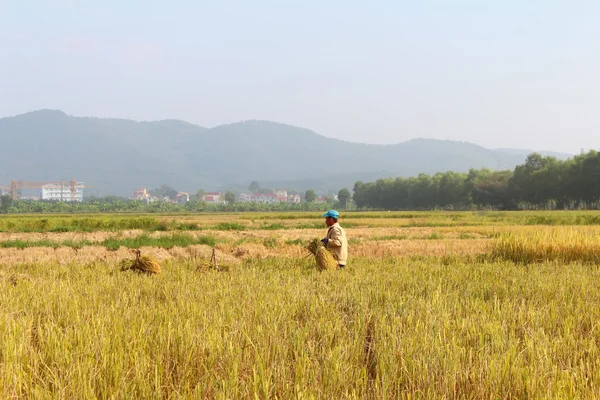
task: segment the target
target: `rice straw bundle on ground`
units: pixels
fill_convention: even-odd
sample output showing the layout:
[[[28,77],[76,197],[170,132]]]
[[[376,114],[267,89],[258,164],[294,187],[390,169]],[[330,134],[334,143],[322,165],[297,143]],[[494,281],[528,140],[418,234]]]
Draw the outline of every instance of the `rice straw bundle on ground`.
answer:
[[[327,250],[321,241],[317,239],[312,239],[308,244],[306,248],[308,250],[314,255],[316,261],[317,269],[322,270],[332,270],[338,268],[338,264],[331,253]]]
[[[209,261],[201,258],[197,260],[197,269],[200,271],[212,270],[221,271],[227,271],[231,268],[227,265],[220,265],[217,263],[216,252],[213,247],[211,258],[211,260]]]
[[[150,256],[141,256],[140,250],[135,250],[136,258],[132,260],[128,259],[122,260],[120,264],[121,268],[121,271],[130,270],[143,273],[150,274],[159,274],[161,270],[160,266],[154,257]]]

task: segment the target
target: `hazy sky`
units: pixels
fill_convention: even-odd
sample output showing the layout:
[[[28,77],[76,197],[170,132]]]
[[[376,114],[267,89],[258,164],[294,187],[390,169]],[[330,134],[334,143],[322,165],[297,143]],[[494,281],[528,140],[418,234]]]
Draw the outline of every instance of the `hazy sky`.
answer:
[[[506,147],[575,152],[600,146],[600,1],[556,0],[419,0],[405,1],[297,0],[198,1],[107,0],[0,0],[0,118],[43,108],[60,109],[71,115],[127,118],[139,120],[180,119],[208,127],[249,119],[264,119],[305,127],[329,137],[368,143],[395,143],[418,137],[463,140],[489,147]]]

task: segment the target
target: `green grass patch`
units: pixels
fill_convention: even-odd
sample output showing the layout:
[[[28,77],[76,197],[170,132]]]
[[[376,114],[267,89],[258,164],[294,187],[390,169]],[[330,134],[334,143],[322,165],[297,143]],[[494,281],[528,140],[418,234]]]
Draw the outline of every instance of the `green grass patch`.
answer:
[[[248,228],[246,226],[238,223],[232,222],[224,222],[213,226],[213,227],[209,228],[213,230],[228,231],[244,231]]]
[[[22,249],[34,247],[47,247],[55,249],[61,247],[68,247],[72,248],[77,249],[81,248],[85,246],[91,246],[95,243],[85,240],[81,240],[77,241],[71,240],[58,241],[46,240],[29,241],[19,240],[9,240],[0,242],[0,248],[15,248]]]
[[[376,236],[372,238],[371,239],[371,240],[378,241],[400,240],[405,240],[409,238],[409,236],[407,235],[384,235],[382,236]]]
[[[293,245],[304,246],[306,245],[308,241],[304,239],[298,238],[296,239],[290,239],[285,242],[288,245]]]
[[[105,231],[128,230],[138,229],[145,230],[160,230],[161,221],[153,217],[139,216],[103,216],[93,217],[71,216],[56,216],[40,218],[41,217],[22,216],[18,217],[10,216],[0,218],[0,231],[7,232],[82,232]]]
[[[172,225],[172,229],[170,230],[189,231],[196,231],[204,229],[197,223],[189,222],[185,222],[187,223],[176,223]]]
[[[263,225],[255,229],[262,230],[278,230],[287,229],[287,227],[279,223],[271,223],[273,224],[269,224]]]
[[[524,221],[524,225],[600,225],[600,215],[589,213],[585,215],[574,213],[567,214],[565,213],[558,214],[550,213],[545,214],[539,213],[540,214],[529,216]]]
[[[135,237],[127,238],[118,238],[120,237],[108,238],[101,242],[93,242],[86,240],[81,240],[77,241],[71,240],[58,241],[48,240],[27,241],[21,240],[0,241],[0,248],[15,248],[22,249],[34,247],[47,247],[51,248],[68,247],[78,249],[87,246],[101,246],[111,250],[117,250],[121,247],[134,248],[138,248],[144,246],[170,249],[176,246],[185,247],[192,245],[205,245],[214,246],[217,240],[212,236],[207,235],[203,236],[195,237],[188,234],[174,233],[171,235],[155,238],[146,234]]]
[[[326,228],[326,225],[322,222],[314,222],[312,223],[304,223],[298,224],[293,227],[296,229],[322,229]]]
[[[277,247],[278,246],[278,242],[277,238],[264,238],[262,242],[265,247],[268,248],[273,249]]]
[[[177,233],[170,234],[172,235],[157,237],[151,237],[145,234],[136,237],[126,238],[110,238],[105,240],[100,244],[110,250],[117,250],[121,247],[134,248],[138,248],[143,246],[169,249],[176,246],[185,247],[192,245],[205,245],[214,246],[216,243],[216,239],[212,236],[203,236],[195,237],[189,234]]]

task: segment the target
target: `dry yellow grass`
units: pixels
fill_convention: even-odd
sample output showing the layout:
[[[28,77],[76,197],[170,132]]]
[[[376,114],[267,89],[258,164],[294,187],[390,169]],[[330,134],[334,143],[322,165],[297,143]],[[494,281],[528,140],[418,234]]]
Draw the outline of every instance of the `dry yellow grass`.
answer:
[[[131,258],[131,253],[129,249],[123,247],[113,252],[101,246],[86,246],[79,249],[60,247],[56,249],[48,247],[33,247],[24,249],[10,248],[0,249],[0,265],[27,264],[39,263],[44,264],[58,263],[63,265],[68,264],[87,264],[97,262],[103,262],[111,264],[117,264],[123,260]],[[159,262],[171,259],[210,259],[212,252],[212,247],[205,245],[193,245],[186,247],[174,247],[170,249],[163,249],[152,247],[140,247],[141,253],[151,255],[156,258]],[[224,264],[231,265],[238,265],[241,261],[232,255],[224,252],[217,247],[216,253],[219,261]]]
[[[91,232],[36,232],[22,233],[0,232],[0,241],[11,241],[15,240],[32,241],[50,240],[55,241],[64,241],[68,240],[77,241],[86,240],[92,242],[100,242],[109,238],[119,237],[124,238],[139,236],[145,232],[141,230],[123,230],[116,232],[97,231]],[[160,232],[160,234],[166,234],[169,232]]]
[[[492,258],[512,261],[526,264],[556,261],[563,263],[580,262],[591,264],[600,264],[600,241],[597,235],[592,235],[588,232],[567,228],[558,230],[538,232],[534,234],[527,234],[520,232],[506,235],[494,243],[491,253]]]
[[[510,227],[442,227],[438,228],[424,227],[359,227],[346,229],[351,238],[369,240],[394,236],[412,239],[423,238],[440,232],[445,238],[457,238],[466,233],[472,233],[474,237],[485,237],[498,232],[507,232],[511,231]],[[144,234],[152,238],[156,238],[172,236],[173,232],[166,231],[145,232],[141,230],[125,230],[109,232],[102,231],[90,232],[44,232],[18,233],[0,232],[0,242],[20,240],[33,242],[46,240],[58,242],[67,241],[78,241],[101,242],[107,239],[136,237]],[[282,241],[294,240],[296,239],[309,240],[314,237],[323,236],[325,229],[291,229],[269,230],[230,231],[222,230],[208,230],[199,231],[186,231],[185,234],[195,237],[212,236],[219,242],[228,241],[233,242],[242,240],[253,241],[259,241],[263,239],[276,237]]]
[[[350,242],[349,255],[353,257],[379,258],[417,256],[464,256],[485,254],[491,252],[499,236],[511,231],[524,236],[549,235],[558,228],[553,226],[464,226],[442,227],[392,227],[352,227],[346,229]],[[184,233],[197,238],[207,235],[215,238],[218,259],[225,265],[235,265],[246,259],[262,259],[278,257],[289,258],[301,258],[305,255],[303,243],[323,234],[324,229],[282,229],[276,230],[222,231],[217,230],[193,231]],[[61,264],[98,262],[117,263],[129,257],[129,250],[124,248],[114,251],[108,250],[101,246],[90,245],[77,249],[66,247],[35,247],[23,249],[11,248],[0,248],[0,265],[9,265],[13,263],[57,263]],[[145,233],[139,229],[113,232],[17,233],[0,233],[0,240],[5,241],[17,240],[32,241],[50,240],[59,243],[66,240],[99,243],[106,239],[135,237]],[[210,259],[212,247],[204,245],[194,245],[186,247],[174,247],[170,249],[151,247],[139,247],[145,253],[152,254],[159,261],[170,259]],[[596,226],[559,227],[562,232],[566,229],[579,235],[594,237],[600,236],[600,227]],[[168,237],[173,233],[160,231],[148,234],[153,238]],[[218,220],[210,219],[211,224]]]
[[[0,270],[0,284],[5,282],[12,286],[16,286],[19,282],[24,281],[30,281],[32,277],[28,274],[11,271],[9,268],[4,270]]]
[[[449,239],[459,238],[465,234],[471,235],[475,238],[486,238],[503,233],[518,232],[530,234],[541,232],[551,232],[556,230],[556,226],[537,226],[461,226],[439,227],[406,227],[390,226],[368,227],[355,227],[346,229],[349,238],[369,240],[391,236],[402,237],[406,239],[419,239],[438,233]],[[323,235],[324,229],[291,229],[268,230],[228,231],[219,230],[187,231],[186,234],[196,237],[208,235],[213,236],[219,241],[258,240],[272,237],[276,237],[282,241],[298,239],[306,240]],[[101,242],[106,239],[118,237],[123,238],[136,237],[148,232],[140,230],[124,230],[113,232],[100,231],[90,232],[38,232],[22,233],[0,232],[0,242],[17,240],[30,241],[52,240],[58,242],[69,240],[74,241],[86,240],[92,242]],[[600,226],[571,226],[562,228],[567,228],[574,231],[600,236]],[[172,232],[157,231],[147,234],[154,238],[170,236]],[[215,221],[211,220],[209,225],[214,225]]]
[[[369,243],[363,243],[349,246],[349,252],[352,256],[378,258],[393,257],[416,256],[442,256],[450,254],[458,255],[462,256],[467,255],[476,255],[488,252],[492,243],[488,240],[473,240],[446,239],[442,240],[408,240],[381,242],[376,245]]]
[[[462,255],[475,255],[488,252],[494,242],[487,239],[452,239],[434,240],[422,239],[388,240],[372,241],[363,237],[359,243],[351,243],[349,247],[350,257],[361,257],[376,258],[414,256],[441,256],[449,254]],[[60,264],[100,262],[117,263],[131,256],[128,248],[121,248],[115,251],[108,250],[101,246],[85,246],[79,249],[61,247],[54,249],[50,247],[32,247],[23,249],[13,248],[0,248],[0,265],[8,265],[16,263],[51,263],[56,262]],[[215,246],[218,258],[223,264],[234,265],[245,259],[261,259],[277,257],[292,258],[301,258],[305,256],[305,247],[292,244],[286,244],[283,240],[271,235],[252,241],[237,243],[233,242],[219,243]],[[205,245],[194,245],[186,247],[174,247],[170,249],[164,249],[153,247],[139,247],[142,252],[151,254],[159,260],[176,259],[210,259],[212,252],[212,247]],[[292,235],[289,240],[309,240]],[[274,245],[268,246],[262,242],[270,239]]]
[[[452,254],[460,256],[467,255],[479,255],[489,251],[494,242],[488,239],[471,239],[467,240],[457,239],[430,240],[425,239],[411,239],[406,240],[398,240],[376,241],[362,240],[358,243],[350,243],[349,248],[349,257],[361,257],[377,259],[391,257],[420,256],[441,256]],[[266,247],[262,243],[218,244],[216,248],[241,259],[259,259],[279,257],[290,258],[302,258],[305,254],[304,246],[290,245],[280,242],[275,248]]]
[[[359,224],[347,228],[352,266],[346,273],[322,274],[306,272],[305,241],[322,235],[325,229],[297,229],[188,232],[193,236],[214,235],[216,263],[210,261],[214,247],[203,245],[170,248],[139,247],[143,255],[153,255],[162,266],[162,273],[152,278],[114,272],[120,260],[132,258],[127,248],[110,251],[103,247],[0,249],[0,302],[3,308],[0,330],[0,392],[3,398],[499,398],[597,398],[600,391],[600,349],[598,338],[600,299],[600,276],[597,269],[580,261],[600,262],[600,227],[495,226],[403,227],[370,217],[383,226],[365,227]],[[97,242],[132,231],[104,233],[24,234],[11,240],[90,240]],[[253,216],[197,216],[189,218],[211,227],[223,221],[258,226],[272,219],[244,219]],[[203,272],[217,265],[243,262],[245,266],[226,274]],[[477,256],[501,249],[504,256],[481,263]],[[542,262],[530,268],[508,261],[517,258]],[[506,232],[514,233],[512,241],[497,236]],[[158,238],[171,232],[154,232],[150,236]]]

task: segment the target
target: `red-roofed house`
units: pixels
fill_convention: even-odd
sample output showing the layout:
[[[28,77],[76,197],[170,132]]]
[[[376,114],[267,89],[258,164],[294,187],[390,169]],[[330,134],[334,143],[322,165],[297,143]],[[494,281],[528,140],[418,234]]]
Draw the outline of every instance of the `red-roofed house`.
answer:
[[[208,203],[214,204],[223,203],[224,201],[222,197],[220,192],[207,192],[209,193],[205,193],[202,197],[202,200]]]

